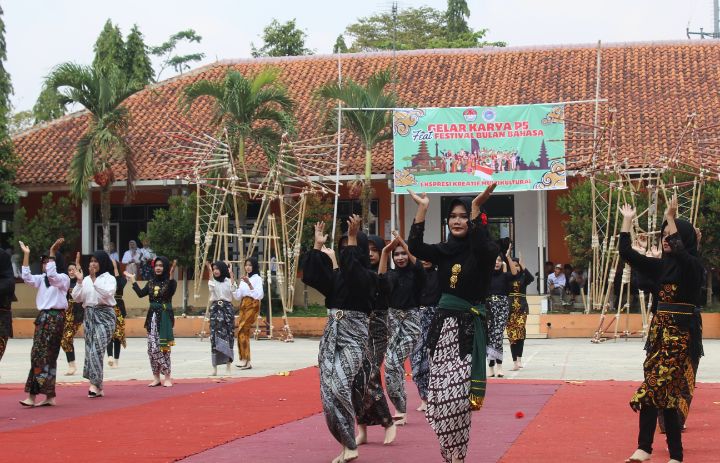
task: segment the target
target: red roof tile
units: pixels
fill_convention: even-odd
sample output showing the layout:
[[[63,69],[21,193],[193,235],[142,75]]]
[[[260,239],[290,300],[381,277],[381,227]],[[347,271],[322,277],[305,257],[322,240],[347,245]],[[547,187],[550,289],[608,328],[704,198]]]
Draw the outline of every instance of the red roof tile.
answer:
[[[582,100],[594,98],[596,79],[596,46],[588,45],[528,48],[398,51],[396,64],[400,83],[397,89],[403,104],[416,107],[484,106]],[[720,112],[720,41],[694,41],[605,45],[602,51],[601,96],[609,100],[600,109],[616,108],[619,125],[619,157],[654,156],[671,152],[687,115],[695,112],[708,121]],[[316,136],[321,123],[312,92],[321,84],[337,78],[337,55],[319,56],[237,60],[219,62],[152,86],[130,97],[126,102],[132,118],[128,136],[129,145],[137,157],[139,179],[170,179],[175,169],[169,165],[162,150],[172,143],[162,134],[173,129],[173,120],[184,120],[202,131],[213,133],[209,124],[211,103],[207,100],[197,102],[187,118],[181,112],[177,103],[183,85],[202,79],[221,79],[229,67],[250,76],[268,64],[281,70],[281,76],[296,104],[300,139]],[[76,142],[86,128],[87,114],[77,113],[16,135],[14,139],[16,150],[22,160],[16,183],[20,185],[64,183]],[[362,81],[371,73],[394,65],[392,53],[342,55],[342,76]],[[344,173],[361,174],[363,166],[363,152],[358,140],[348,136],[343,154]],[[384,142],[375,148],[373,166],[375,173],[390,173],[392,169],[392,143]],[[570,119],[593,122],[593,104],[570,106],[565,115]],[[571,154],[574,146],[570,142],[567,148]]]

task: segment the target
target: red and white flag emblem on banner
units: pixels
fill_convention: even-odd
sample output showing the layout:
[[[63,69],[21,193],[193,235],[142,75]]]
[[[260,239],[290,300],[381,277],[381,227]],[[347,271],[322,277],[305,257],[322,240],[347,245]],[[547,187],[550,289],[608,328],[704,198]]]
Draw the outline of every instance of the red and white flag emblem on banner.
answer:
[[[486,180],[490,180],[492,179],[492,175],[494,172],[492,168],[486,167],[476,167],[474,173],[475,177],[480,177]]]

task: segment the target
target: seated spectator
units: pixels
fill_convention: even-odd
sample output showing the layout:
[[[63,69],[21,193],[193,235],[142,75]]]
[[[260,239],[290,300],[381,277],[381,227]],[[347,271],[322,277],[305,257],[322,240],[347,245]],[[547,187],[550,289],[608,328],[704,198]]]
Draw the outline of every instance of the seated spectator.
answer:
[[[552,295],[557,295],[562,296],[564,292],[567,282],[565,275],[563,272],[563,268],[562,264],[557,264],[554,268],[554,272],[549,275],[547,280],[548,284],[548,292]]]
[[[569,289],[571,293],[575,296],[580,296],[581,290],[586,290],[587,278],[587,274],[581,266],[575,266],[575,267],[571,274],[569,281]]]

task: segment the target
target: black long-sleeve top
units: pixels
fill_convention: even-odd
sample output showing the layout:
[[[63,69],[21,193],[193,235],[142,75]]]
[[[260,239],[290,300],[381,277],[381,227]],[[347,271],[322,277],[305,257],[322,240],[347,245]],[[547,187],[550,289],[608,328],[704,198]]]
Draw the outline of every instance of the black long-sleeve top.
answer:
[[[520,272],[512,278],[510,286],[510,293],[522,294],[526,294],[527,288],[534,280],[533,275],[525,268]]]
[[[362,264],[363,260],[360,255],[360,249],[356,246],[346,246],[340,253],[338,269],[332,269],[332,262],[328,256],[319,250],[313,249],[308,253],[303,269],[303,282],[319,291],[326,299],[325,304],[328,309],[338,309],[364,312],[369,314],[374,307],[374,302],[378,289],[378,275]]]
[[[424,307],[430,307],[437,306],[441,293],[439,282],[438,272],[436,268],[434,267],[425,270],[425,283],[420,296],[420,305]]]
[[[488,290],[488,295],[493,295],[506,296],[509,294],[511,287],[511,283],[514,277],[511,273],[500,270],[494,270],[492,273],[490,283]]]
[[[148,296],[150,303],[150,309],[146,315],[145,328],[149,331],[153,313],[157,313],[156,322],[158,324],[160,319],[159,312],[163,309],[155,304],[170,304],[177,288],[177,283],[175,279],[156,280],[154,279],[147,282],[147,283],[142,289],[135,281],[132,287],[138,297],[142,298]],[[169,312],[171,317],[172,324],[174,327],[174,313],[171,309]]]
[[[388,297],[386,293],[380,290],[380,285],[378,281],[378,287],[377,287],[373,302],[373,309],[371,310],[378,311],[387,311],[389,306]],[[379,265],[376,265],[372,267],[373,272],[377,273]]]
[[[619,255],[644,277],[657,283],[657,302],[699,304],[702,282],[703,268],[699,258],[687,252],[678,233],[668,236],[666,240],[672,250],[668,253],[664,253],[660,259],[645,256],[632,249],[630,234],[626,232],[621,232],[619,242]]]
[[[441,292],[452,294],[467,300],[472,303],[482,302],[487,296],[491,273],[497,256],[500,250],[497,244],[491,240],[487,229],[479,217],[468,222],[468,233],[465,238],[453,240],[447,243],[427,244],[423,242],[425,222],[413,223],[407,243],[410,251],[417,258],[437,264],[440,288]]]
[[[127,281],[125,277],[121,275],[115,277],[117,282],[115,295],[118,296],[122,297],[123,295],[124,289],[127,283]]]
[[[416,261],[415,264],[408,262],[407,266],[403,268],[397,267],[388,271],[379,277],[380,292],[388,295],[390,308],[401,310],[407,310],[419,307],[421,291],[425,284],[425,272],[420,261]]]

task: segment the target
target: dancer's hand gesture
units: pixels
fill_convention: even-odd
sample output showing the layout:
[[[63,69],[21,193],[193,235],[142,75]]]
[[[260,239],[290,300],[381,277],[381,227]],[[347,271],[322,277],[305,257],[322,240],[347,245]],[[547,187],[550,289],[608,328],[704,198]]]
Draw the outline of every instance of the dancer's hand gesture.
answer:
[[[327,241],[328,235],[324,232],[325,228],[325,224],[324,221],[320,221],[315,224],[314,243],[314,248],[317,250],[321,250]]]
[[[429,206],[429,202],[430,200],[426,193],[424,192],[419,194],[419,195],[410,189],[407,189],[407,190],[411,197],[418,206],[426,208]]]
[[[483,204],[485,204],[497,186],[497,184],[493,183],[481,193],[476,196],[472,201],[472,209],[470,218],[473,220],[477,218],[480,214],[480,210]]]
[[[64,238],[60,237],[52,244],[49,250],[49,255],[50,257],[54,257],[56,253],[59,248],[64,242]]]
[[[79,263],[76,266],[75,275],[76,281],[80,284],[81,284],[84,277],[83,271]]]
[[[397,235],[395,235],[393,239],[383,248],[381,254],[386,255],[386,256],[391,255],[392,251],[399,245],[399,241]]]
[[[329,257],[333,265],[333,269],[337,269],[339,267],[337,261],[336,255],[334,250],[325,246],[324,245],[321,249],[321,253],[322,252]]]
[[[652,246],[646,253],[647,258],[648,257],[657,258],[661,258],[662,254],[662,253],[661,249],[657,246]]]
[[[636,214],[636,210],[633,206],[626,203],[627,204],[623,204],[620,208],[620,211],[621,215],[625,218],[633,219],[634,218]]]
[[[136,282],[136,278],[135,274],[130,273],[126,271],[124,273],[125,278],[127,279],[128,283],[133,284]]]
[[[20,241],[19,242],[20,247],[24,254],[30,254],[30,249],[24,242]]]
[[[678,206],[678,202],[677,193],[674,193],[672,197],[668,203],[666,207],[665,214],[666,219],[675,219],[677,216]]]
[[[81,253],[77,251],[75,259],[75,264],[76,268],[80,268],[81,266]]]
[[[357,214],[353,214],[347,219],[348,231],[348,245],[353,246],[357,245],[357,235],[360,229],[362,223],[362,219]]]

